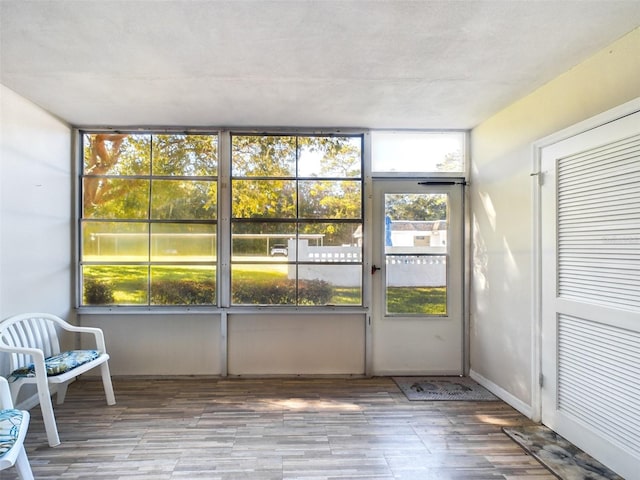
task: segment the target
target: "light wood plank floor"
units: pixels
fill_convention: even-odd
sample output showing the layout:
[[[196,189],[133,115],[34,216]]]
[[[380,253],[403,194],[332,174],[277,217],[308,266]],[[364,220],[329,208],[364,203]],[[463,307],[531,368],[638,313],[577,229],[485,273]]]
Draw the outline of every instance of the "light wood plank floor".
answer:
[[[48,448],[39,407],[32,409],[32,420],[26,444],[35,479],[203,479],[246,480],[295,479],[378,479],[551,480],[555,478],[502,432],[501,427],[532,423],[504,402],[409,402],[390,378],[352,379],[281,379],[193,378],[158,379],[114,378],[117,406],[106,406],[101,383],[93,378],[79,380],[70,386],[65,404],[55,407],[62,445]],[[0,472],[0,479],[17,479],[14,469]]]

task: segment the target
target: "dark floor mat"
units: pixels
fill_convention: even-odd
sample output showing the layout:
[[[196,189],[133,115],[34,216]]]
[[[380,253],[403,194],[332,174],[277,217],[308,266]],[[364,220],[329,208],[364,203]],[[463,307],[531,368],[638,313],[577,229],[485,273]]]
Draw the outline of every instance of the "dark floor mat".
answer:
[[[550,429],[544,426],[528,426],[526,427],[504,427],[503,431],[526,451],[535,458],[560,479],[565,480],[624,480],[624,479]]]
[[[392,377],[394,381],[410,401],[440,401],[445,400],[452,401],[494,401],[499,399],[472,379],[467,377],[419,377]]]

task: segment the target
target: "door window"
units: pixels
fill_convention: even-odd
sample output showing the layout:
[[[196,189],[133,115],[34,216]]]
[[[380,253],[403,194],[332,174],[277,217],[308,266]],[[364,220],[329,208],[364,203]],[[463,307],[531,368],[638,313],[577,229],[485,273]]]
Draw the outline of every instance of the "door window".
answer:
[[[416,193],[412,194],[387,193],[384,198],[385,232],[386,315],[447,315],[447,258],[448,220],[448,195],[443,193]]]

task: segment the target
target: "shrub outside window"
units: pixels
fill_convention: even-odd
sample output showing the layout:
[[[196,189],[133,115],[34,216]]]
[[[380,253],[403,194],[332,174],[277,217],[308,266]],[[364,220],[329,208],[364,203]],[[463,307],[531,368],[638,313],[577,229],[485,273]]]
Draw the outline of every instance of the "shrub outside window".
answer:
[[[216,305],[216,263],[218,163],[218,139],[216,134],[171,134],[82,132],[82,175],[81,182],[80,251],[81,305]]]
[[[290,135],[254,135],[232,134],[231,142],[231,304],[236,305],[283,305],[306,306],[329,305],[362,305],[362,233],[363,219],[362,136]]]

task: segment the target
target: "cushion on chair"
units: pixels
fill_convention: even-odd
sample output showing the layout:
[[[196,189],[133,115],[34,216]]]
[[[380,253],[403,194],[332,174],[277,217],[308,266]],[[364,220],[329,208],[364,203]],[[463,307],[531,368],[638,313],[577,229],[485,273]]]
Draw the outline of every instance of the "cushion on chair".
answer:
[[[20,410],[12,409],[7,409],[5,410],[0,410],[0,457],[9,451],[15,443],[19,433],[21,424],[22,424],[23,415]]]
[[[101,354],[96,350],[75,350],[63,352],[54,356],[49,357],[45,359],[45,368],[48,376],[53,376],[65,373],[72,369],[98,358]],[[10,377],[16,378],[21,377],[30,377],[35,376],[35,368],[33,364],[12,371]]]

